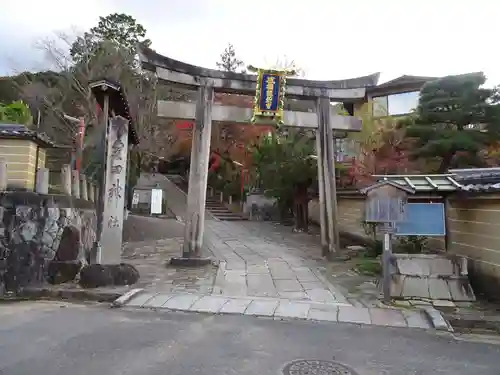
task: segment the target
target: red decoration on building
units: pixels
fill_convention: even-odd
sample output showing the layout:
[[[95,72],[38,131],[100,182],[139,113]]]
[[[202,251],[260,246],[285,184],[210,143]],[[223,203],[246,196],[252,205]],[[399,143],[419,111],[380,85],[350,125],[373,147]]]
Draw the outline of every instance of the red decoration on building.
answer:
[[[176,124],[175,125],[177,129],[182,130],[191,130],[193,127],[193,122],[187,121],[179,121],[181,122],[176,122]]]
[[[221,158],[217,153],[212,152],[210,157],[209,164],[209,171],[215,171],[219,167]]]

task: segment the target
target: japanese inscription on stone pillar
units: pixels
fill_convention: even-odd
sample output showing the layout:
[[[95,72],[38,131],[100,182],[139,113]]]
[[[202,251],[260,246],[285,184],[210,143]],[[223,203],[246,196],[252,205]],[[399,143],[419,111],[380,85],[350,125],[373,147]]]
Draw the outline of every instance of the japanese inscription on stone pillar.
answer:
[[[128,120],[120,116],[115,116],[110,121],[110,125],[108,129],[108,141],[106,153],[106,176],[103,193],[104,197],[103,228],[101,243],[102,252],[101,261],[104,264],[120,263],[122,242],[122,236],[126,190],[125,191],[128,147]]]

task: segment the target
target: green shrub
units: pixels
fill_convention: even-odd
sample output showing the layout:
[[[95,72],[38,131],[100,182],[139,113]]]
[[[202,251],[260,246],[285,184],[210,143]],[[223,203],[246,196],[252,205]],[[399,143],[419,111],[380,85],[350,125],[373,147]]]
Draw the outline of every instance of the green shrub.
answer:
[[[379,261],[374,259],[360,258],[357,263],[356,266],[356,270],[361,274],[371,276],[377,276],[381,274],[382,272],[382,268]]]
[[[425,236],[401,236],[403,237],[398,237],[398,241],[394,247],[394,252],[400,253],[417,254],[423,253],[428,247],[428,238]]]

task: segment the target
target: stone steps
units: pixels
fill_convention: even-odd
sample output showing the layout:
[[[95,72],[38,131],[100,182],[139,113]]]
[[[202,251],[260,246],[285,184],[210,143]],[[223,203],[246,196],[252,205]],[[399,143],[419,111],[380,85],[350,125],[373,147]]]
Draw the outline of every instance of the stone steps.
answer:
[[[219,220],[224,221],[237,221],[248,220],[237,213],[231,211],[226,207],[216,198],[207,197],[205,206],[206,210],[210,212],[213,216]]]
[[[246,218],[237,213],[235,213],[226,208],[218,199],[206,197],[206,210],[210,212],[213,216],[219,220],[224,221],[238,221],[247,220]],[[176,184],[179,188],[187,194],[188,192],[188,185],[186,181],[181,177],[177,176],[178,177],[170,180]]]

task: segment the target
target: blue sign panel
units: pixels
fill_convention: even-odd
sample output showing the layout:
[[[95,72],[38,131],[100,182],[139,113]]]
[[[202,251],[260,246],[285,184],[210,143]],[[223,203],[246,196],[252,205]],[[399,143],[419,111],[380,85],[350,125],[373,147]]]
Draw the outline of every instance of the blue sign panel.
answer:
[[[278,74],[265,73],[261,75],[260,95],[259,106],[259,110],[265,112],[277,112],[279,109],[280,91],[281,81],[282,77]]]
[[[444,203],[408,203],[405,208],[406,212],[406,220],[396,224],[396,235],[438,236],[442,236],[446,235]]]

